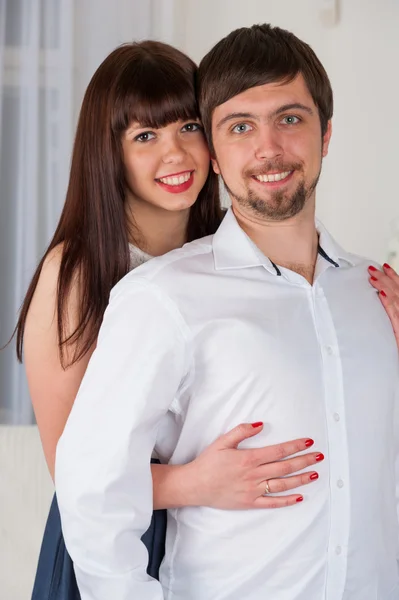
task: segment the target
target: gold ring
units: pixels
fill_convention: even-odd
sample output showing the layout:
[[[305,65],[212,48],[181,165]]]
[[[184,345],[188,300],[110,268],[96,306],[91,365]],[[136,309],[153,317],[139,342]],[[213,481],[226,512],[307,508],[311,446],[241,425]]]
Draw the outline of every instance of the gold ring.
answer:
[[[271,493],[270,487],[269,486],[269,482],[267,479],[265,482],[265,490],[264,495],[267,495]]]

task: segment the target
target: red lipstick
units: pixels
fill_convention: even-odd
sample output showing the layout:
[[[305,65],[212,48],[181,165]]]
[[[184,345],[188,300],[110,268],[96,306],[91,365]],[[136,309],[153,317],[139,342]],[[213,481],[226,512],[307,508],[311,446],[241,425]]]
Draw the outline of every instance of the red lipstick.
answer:
[[[158,179],[155,180],[160,187],[169,192],[175,194],[181,193],[186,191],[192,186],[194,179],[194,175],[193,177],[194,172],[190,172],[190,178],[185,182],[181,184],[175,185],[169,185],[165,183],[164,183]],[[177,174],[173,176],[177,176],[179,175]]]

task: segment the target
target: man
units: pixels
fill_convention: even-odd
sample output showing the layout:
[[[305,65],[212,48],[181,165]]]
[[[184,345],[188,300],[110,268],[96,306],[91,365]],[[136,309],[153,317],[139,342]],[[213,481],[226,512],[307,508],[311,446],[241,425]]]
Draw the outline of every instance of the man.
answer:
[[[399,597],[399,580],[396,556],[398,535],[395,493],[395,395],[398,383],[398,356],[392,328],[378,298],[366,279],[368,262],[341,249],[320,224],[315,224],[315,190],[331,136],[332,94],[328,77],[313,51],[291,33],[265,25],[235,31],[216,45],[201,63],[199,77],[200,106],[216,172],[222,175],[233,205],[216,234],[148,263],[115,287],[96,350],[57,451],[57,487],[66,541],[74,562],[83,600],[242,600],[393,600]],[[219,511],[201,506],[169,511],[167,542],[160,584],[145,575],[146,555],[140,539],[151,517],[151,482],[148,463],[154,444],[163,458],[177,464],[191,460],[222,432],[261,413],[265,422],[263,433],[245,444],[253,447],[311,435],[326,456],[317,481],[299,506],[279,511]],[[174,415],[180,433],[173,446],[156,436],[168,411]],[[265,494],[272,488],[272,480],[265,483]]]

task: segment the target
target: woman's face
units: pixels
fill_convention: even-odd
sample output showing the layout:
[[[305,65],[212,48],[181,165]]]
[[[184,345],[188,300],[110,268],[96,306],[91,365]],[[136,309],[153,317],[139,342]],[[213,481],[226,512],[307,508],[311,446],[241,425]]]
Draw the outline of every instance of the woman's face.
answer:
[[[127,185],[127,200],[131,202],[144,202],[158,208],[170,211],[178,211],[190,208],[195,202],[207,178],[210,164],[210,156],[200,122],[195,121],[178,121],[158,129],[143,127],[137,122],[132,123],[122,136],[122,143]]]

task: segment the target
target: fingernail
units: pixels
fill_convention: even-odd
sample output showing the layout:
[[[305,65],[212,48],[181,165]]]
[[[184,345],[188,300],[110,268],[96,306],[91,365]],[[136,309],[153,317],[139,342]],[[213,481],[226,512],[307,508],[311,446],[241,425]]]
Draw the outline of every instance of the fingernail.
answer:
[[[318,453],[320,454],[316,455],[315,460],[318,462],[322,461],[325,458],[323,454],[322,453]]]
[[[310,480],[317,480],[319,477],[318,473],[314,473],[310,476]]]
[[[379,292],[381,296],[386,297],[387,297],[386,292],[385,294],[384,290],[380,290],[380,292]]]
[[[303,496],[299,496],[296,500],[297,504],[298,503],[303,501]]]
[[[251,424],[253,428],[257,428],[263,425],[263,422],[259,422],[261,421],[252,423]]]
[[[373,276],[372,276],[369,278],[373,281],[377,281],[377,278]]]
[[[373,266],[369,266],[368,269],[372,271],[377,271],[377,269]]]
[[[386,269],[390,269],[391,268],[389,264],[385,263],[384,262],[383,267]]]
[[[307,439],[305,442],[305,446],[308,448],[312,446],[313,446],[314,442],[312,439]]]

